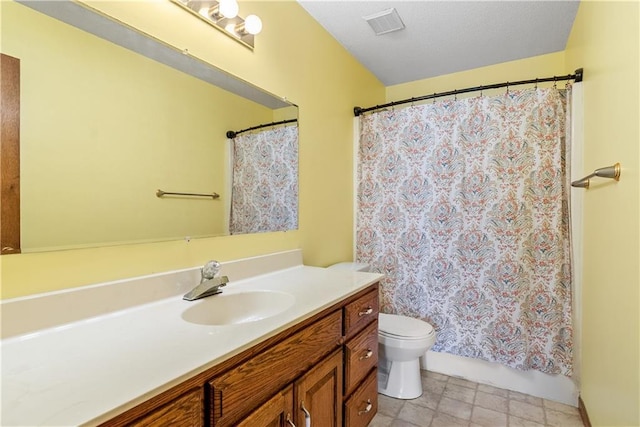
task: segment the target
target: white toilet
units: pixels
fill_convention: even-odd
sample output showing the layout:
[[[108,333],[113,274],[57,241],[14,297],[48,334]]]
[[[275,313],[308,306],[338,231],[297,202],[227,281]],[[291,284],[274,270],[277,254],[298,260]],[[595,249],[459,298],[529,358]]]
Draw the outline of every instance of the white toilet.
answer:
[[[401,399],[415,399],[423,394],[420,370],[420,358],[435,344],[436,336],[434,328],[428,323],[421,320],[404,316],[380,313],[378,325],[379,360],[378,367],[378,392],[391,397]],[[344,262],[328,267],[361,271],[370,271],[367,264]]]
[[[436,336],[434,328],[428,323],[421,320],[404,316],[380,313],[378,328],[379,355],[378,374],[378,392],[391,397],[401,399],[413,399],[421,396],[423,392],[422,385],[419,359],[435,344]]]

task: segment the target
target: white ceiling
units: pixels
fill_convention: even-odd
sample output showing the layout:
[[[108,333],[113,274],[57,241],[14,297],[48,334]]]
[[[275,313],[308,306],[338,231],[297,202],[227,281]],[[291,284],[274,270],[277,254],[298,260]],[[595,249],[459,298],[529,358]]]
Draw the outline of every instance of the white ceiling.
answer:
[[[564,50],[579,4],[579,0],[462,1],[453,0],[443,1],[424,0],[418,1],[387,1],[367,0],[347,1],[325,0],[298,0],[301,6],[386,86],[398,84],[485,66]],[[399,31],[377,36],[363,17],[394,7],[407,27]]]

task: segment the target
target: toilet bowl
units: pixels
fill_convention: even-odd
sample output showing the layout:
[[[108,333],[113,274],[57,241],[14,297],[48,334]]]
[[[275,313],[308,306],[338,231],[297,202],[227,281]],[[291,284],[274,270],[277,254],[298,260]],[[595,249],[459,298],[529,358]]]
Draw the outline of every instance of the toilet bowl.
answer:
[[[378,392],[387,396],[400,399],[415,399],[423,394],[419,358],[425,354],[427,350],[431,348],[435,342],[436,336],[434,329],[430,324],[421,320],[404,316],[380,313],[378,338],[379,346]]]

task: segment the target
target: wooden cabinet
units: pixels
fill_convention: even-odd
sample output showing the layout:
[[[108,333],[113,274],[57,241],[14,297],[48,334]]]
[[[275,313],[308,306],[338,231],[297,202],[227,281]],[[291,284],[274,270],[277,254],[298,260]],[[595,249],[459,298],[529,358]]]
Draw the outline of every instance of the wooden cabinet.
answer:
[[[296,426],[302,426],[309,425],[321,427],[342,427],[342,399],[343,379],[342,348],[331,356],[308,372],[295,382],[294,394],[295,398],[295,422]]]
[[[368,425],[377,411],[377,373],[378,351],[378,292],[376,288],[344,306],[345,329],[344,334],[348,339],[344,347],[345,372],[344,385],[345,402],[344,407],[344,427],[364,427]]]
[[[338,303],[195,376],[103,424],[107,426],[208,426],[277,427],[306,426],[309,416],[312,427],[340,427],[367,426],[377,411],[377,384],[376,379],[378,352],[377,338],[378,284],[373,284],[361,292]]]
[[[191,391],[185,394],[173,401],[149,413],[129,425],[139,427],[163,427],[168,425],[190,427],[204,426],[203,419],[203,394],[202,389],[198,388]]]
[[[342,427],[342,374],[343,370],[342,361],[342,350],[340,349],[311,369],[289,386],[279,392],[245,418],[233,425],[237,427],[269,427],[300,426],[311,425],[321,427]]]
[[[345,402],[344,419],[344,427],[367,427],[377,412],[377,372],[372,370],[361,385]]]
[[[290,386],[279,392],[256,410],[237,424],[236,427],[283,427],[293,425],[293,388]]]
[[[220,375],[208,382],[211,412],[211,425],[217,427],[234,425],[244,415],[308,370],[330,351],[338,347],[341,343],[342,318],[340,311],[335,311],[252,358]]]
[[[367,325],[374,320],[377,320],[379,309],[379,301],[377,287],[376,285],[376,291],[369,292],[344,306],[344,334],[347,339],[350,338]]]
[[[361,382],[362,382],[369,372],[377,366],[378,356],[378,336],[377,321],[373,321],[370,325],[345,345],[345,376],[344,380],[345,388],[345,395],[350,395]]]

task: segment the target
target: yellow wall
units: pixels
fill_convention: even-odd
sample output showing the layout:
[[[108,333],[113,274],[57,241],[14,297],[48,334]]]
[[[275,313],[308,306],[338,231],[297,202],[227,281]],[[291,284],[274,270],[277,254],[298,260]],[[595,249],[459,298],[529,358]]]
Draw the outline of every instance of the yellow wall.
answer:
[[[225,234],[225,159],[226,131],[272,121],[273,113],[271,109],[245,99],[13,2],[7,2],[3,7],[3,53],[21,59],[21,236],[23,252],[91,246],[97,243],[141,242]],[[216,201],[200,199],[158,199],[154,192],[159,188],[169,191],[219,193],[222,197]]]
[[[241,15],[253,12],[261,16],[265,24],[254,53],[187,15],[168,2],[103,2],[93,4],[104,12],[190,52],[269,91],[285,96],[300,106],[300,231],[264,234],[113,247],[0,257],[3,298],[197,265],[211,258],[226,260],[299,247],[303,248],[307,264],[322,265],[352,257],[352,107],[379,104],[385,96],[385,89],[335,42],[294,1],[268,2],[241,2]],[[482,83],[574,72],[575,67],[585,68],[585,172],[620,160],[623,169],[621,182],[592,189],[585,193],[582,386],[581,392],[593,425],[639,425],[640,306],[639,191],[638,68],[638,2],[582,2],[566,51],[386,88],[387,101]]]
[[[582,1],[566,50],[567,70],[583,65],[585,71],[584,90],[584,156],[585,174],[596,168],[620,162],[622,166],[621,180],[617,183],[600,181],[584,194],[584,236],[582,374],[581,394],[593,426],[640,426],[640,315],[640,251],[639,208],[640,200],[639,171],[640,167],[639,50],[639,2]]]
[[[532,78],[566,74],[565,69],[565,56],[563,52],[549,54],[523,59],[436,77],[387,87],[386,94],[387,102],[440,92],[479,86],[481,84],[501,83],[507,81],[527,80]],[[506,89],[496,89],[491,91],[483,91],[483,95],[494,95],[498,93],[504,93]],[[478,96],[479,92],[461,94],[457,98]],[[518,90],[528,86],[518,86]]]
[[[264,25],[253,52],[168,2],[97,2],[91,4],[104,13],[182,49],[270,92],[283,96],[300,106],[300,230],[291,232],[271,233],[137,245],[2,256],[2,298],[6,298],[179,268],[197,266],[212,258],[222,261],[295,248],[303,248],[305,264],[324,265],[352,258],[352,106],[379,104],[384,98],[384,86],[354,59],[294,1],[270,2],[240,2],[242,16],[255,12],[262,18]]]

